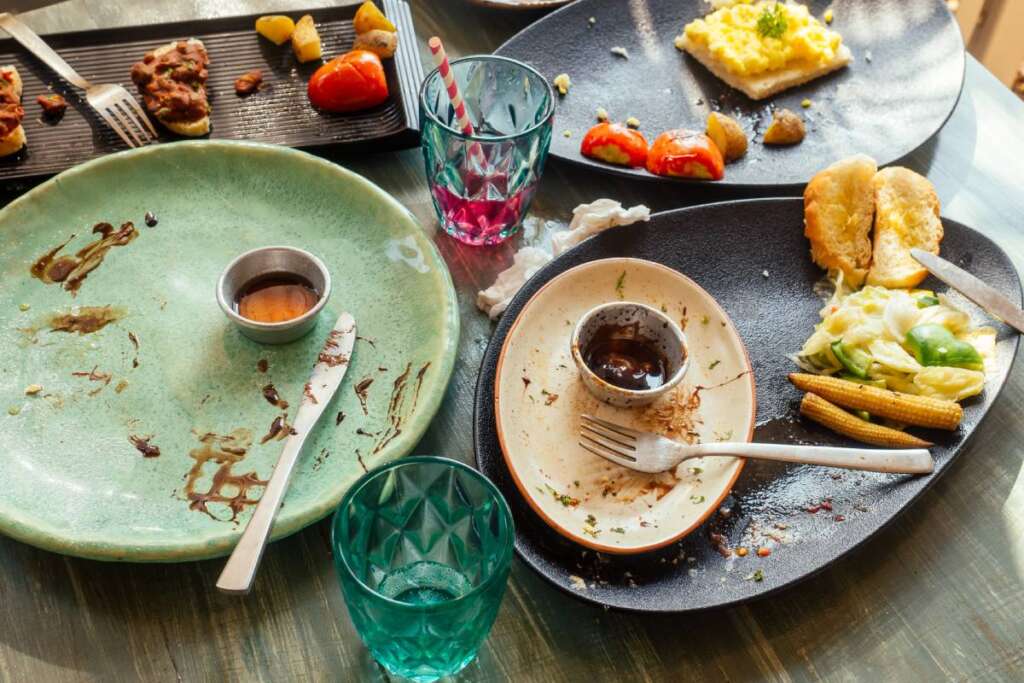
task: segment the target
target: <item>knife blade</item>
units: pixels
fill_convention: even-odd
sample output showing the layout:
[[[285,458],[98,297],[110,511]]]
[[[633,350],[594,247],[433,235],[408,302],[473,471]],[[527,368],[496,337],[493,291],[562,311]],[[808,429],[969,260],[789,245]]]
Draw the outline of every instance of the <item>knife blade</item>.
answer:
[[[991,315],[1024,333],[1024,311],[1008,298],[980,279],[943,258],[920,249],[912,248],[910,252],[912,257],[922,265],[937,278],[958,291]]]
[[[338,319],[318,355],[311,375],[303,390],[303,398],[277,463],[251,518],[217,581],[217,588],[226,593],[245,594],[250,590],[271,531],[276,514],[283,501],[294,466],[305,442],[344,378],[349,365],[356,334],[355,321],[349,313],[343,313]]]

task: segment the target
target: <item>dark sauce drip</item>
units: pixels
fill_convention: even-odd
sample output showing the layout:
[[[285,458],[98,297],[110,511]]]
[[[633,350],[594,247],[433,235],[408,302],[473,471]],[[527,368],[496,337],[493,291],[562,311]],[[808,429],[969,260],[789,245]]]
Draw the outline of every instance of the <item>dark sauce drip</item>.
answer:
[[[300,317],[315,306],[321,295],[308,280],[297,274],[285,272],[273,272],[254,278],[241,287],[236,295],[235,306],[240,315],[250,320],[267,323],[282,322]]]
[[[646,390],[658,388],[664,384],[667,378],[667,362],[653,341],[639,334],[639,323],[624,326],[608,325],[599,327],[583,352],[584,361],[594,374],[612,385],[629,390]]]
[[[261,391],[263,396],[270,404],[283,409],[287,409],[289,405],[287,401],[281,398],[278,391],[272,383],[264,386]]]

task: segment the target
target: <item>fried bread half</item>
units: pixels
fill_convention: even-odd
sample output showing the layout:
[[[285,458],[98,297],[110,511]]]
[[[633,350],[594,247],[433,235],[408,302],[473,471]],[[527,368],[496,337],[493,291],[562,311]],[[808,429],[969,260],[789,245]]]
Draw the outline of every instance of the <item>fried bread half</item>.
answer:
[[[847,284],[858,286],[863,283],[868,273],[872,258],[872,246],[870,235],[875,209],[875,190],[872,182],[877,172],[877,163],[867,155],[859,154],[834,163],[814,176],[805,189],[804,196],[805,236],[810,240],[812,260],[822,268],[841,271]]]
[[[891,288],[911,288],[917,286],[929,272],[910,255],[910,248],[917,248],[937,254],[944,232],[940,217],[940,202],[933,186],[926,178],[906,168],[892,167],[879,171],[872,180],[875,204],[874,241],[872,261],[866,283]]]

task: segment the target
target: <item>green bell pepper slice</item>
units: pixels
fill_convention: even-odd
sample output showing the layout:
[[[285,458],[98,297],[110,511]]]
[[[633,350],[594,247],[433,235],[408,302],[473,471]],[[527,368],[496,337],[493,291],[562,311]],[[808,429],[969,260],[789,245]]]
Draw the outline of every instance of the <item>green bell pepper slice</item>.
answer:
[[[973,370],[984,370],[983,358],[970,343],[956,339],[952,332],[938,324],[917,325],[908,331],[906,337],[906,345],[919,363],[924,366],[958,367]]]
[[[918,308],[925,308],[941,304],[937,296],[925,294],[916,298],[916,303]]]
[[[844,369],[852,375],[860,379],[868,379],[868,370],[872,361],[872,357],[863,350],[844,345],[841,339],[831,343],[831,349],[836,358],[842,365]]]

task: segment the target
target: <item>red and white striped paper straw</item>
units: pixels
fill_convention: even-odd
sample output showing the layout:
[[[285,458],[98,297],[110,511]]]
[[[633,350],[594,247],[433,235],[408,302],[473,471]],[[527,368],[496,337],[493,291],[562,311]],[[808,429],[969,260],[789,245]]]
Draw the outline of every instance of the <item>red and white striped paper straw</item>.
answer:
[[[459,126],[464,134],[473,136],[475,132],[466,112],[465,105],[451,69],[445,50],[439,37],[435,36],[429,39],[428,44],[439,72],[442,78],[455,111]]]
[[[450,65],[442,43],[439,37],[435,36],[429,39],[428,45],[446,88],[450,100],[454,108],[458,125],[464,135],[471,136],[475,135],[475,131],[466,111],[465,105]],[[480,144],[474,141],[470,146],[469,153],[476,163],[482,165],[486,164],[486,157]]]

